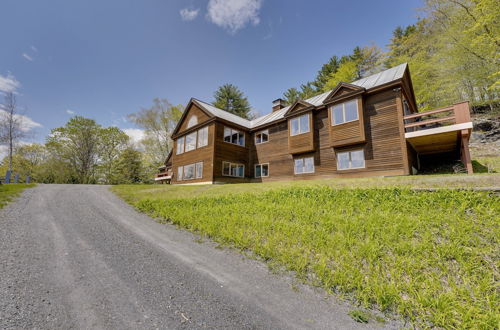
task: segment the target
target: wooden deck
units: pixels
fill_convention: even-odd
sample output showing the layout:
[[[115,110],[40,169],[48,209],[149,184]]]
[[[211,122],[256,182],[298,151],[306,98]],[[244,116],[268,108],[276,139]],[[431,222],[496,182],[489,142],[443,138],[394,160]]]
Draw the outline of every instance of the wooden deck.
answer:
[[[425,155],[457,151],[469,174],[473,172],[468,145],[470,136],[472,129],[472,122],[470,116],[469,102],[462,102],[449,107],[404,116],[405,137],[407,141],[415,150],[420,155]]]

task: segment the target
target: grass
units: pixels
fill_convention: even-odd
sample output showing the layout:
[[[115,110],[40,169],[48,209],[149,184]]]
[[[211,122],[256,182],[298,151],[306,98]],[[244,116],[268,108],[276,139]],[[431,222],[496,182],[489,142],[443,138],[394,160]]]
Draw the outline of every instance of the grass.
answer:
[[[500,321],[499,266],[499,236],[500,201],[498,196],[484,192],[445,189],[433,192],[411,190],[410,187],[454,187],[491,186],[498,177],[494,175],[417,177],[331,180],[214,186],[116,186],[111,189],[144,212],[210,238],[221,244],[252,252],[273,266],[279,266],[295,272],[299,278],[345,298],[353,299],[364,308],[376,308],[386,313],[396,312],[421,327],[468,328],[497,328]]]
[[[34,186],[34,184],[1,184],[0,187],[0,208],[2,208],[16,197],[26,188],[30,188]]]

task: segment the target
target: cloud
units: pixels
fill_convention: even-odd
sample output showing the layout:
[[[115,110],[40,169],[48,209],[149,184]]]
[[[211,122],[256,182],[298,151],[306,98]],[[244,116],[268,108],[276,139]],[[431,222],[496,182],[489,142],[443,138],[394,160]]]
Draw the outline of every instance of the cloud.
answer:
[[[23,53],[22,56],[29,61],[33,61],[34,60],[33,57],[32,57],[25,53]]]
[[[180,14],[183,21],[191,21],[195,19],[198,15],[199,13],[199,9],[193,9],[185,8],[181,10],[180,9]]]
[[[76,112],[72,110],[68,109],[65,111],[65,112],[70,115],[72,115],[76,114]]]
[[[207,8],[207,17],[209,21],[229,31],[229,33],[234,34],[239,30],[246,26],[249,23],[256,25],[260,24],[259,11],[263,0],[209,0]]]
[[[8,156],[8,152],[9,148],[8,145],[2,144],[4,145],[0,145],[0,160],[1,160]],[[34,144],[31,142],[24,141],[20,141],[18,142],[17,142],[15,147],[24,146]],[[2,175],[6,174],[4,173],[0,174]],[[14,177],[10,178],[13,179],[13,178]]]
[[[36,122],[29,117],[24,115],[17,114],[13,116],[20,122],[20,128],[23,132],[27,132],[30,131],[35,128],[39,127],[43,127],[40,123]],[[2,120],[8,113],[4,110],[0,109],[0,120]]]
[[[38,49],[33,45],[30,46],[30,47],[34,52],[38,52]]]
[[[144,130],[135,128],[127,128],[121,130],[126,133],[130,138],[133,143],[137,143],[141,141],[145,136],[145,134]]]
[[[0,75],[0,91],[3,92],[14,92],[22,85],[16,79],[14,76],[9,73],[7,76],[4,76]]]

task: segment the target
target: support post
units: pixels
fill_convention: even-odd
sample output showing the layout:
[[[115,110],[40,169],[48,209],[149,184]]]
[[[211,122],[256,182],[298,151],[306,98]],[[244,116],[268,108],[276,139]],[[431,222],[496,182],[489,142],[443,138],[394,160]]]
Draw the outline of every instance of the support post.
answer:
[[[470,135],[468,130],[462,130],[460,134],[461,136],[461,146],[460,151],[461,155],[460,156],[463,163],[466,169],[468,174],[473,174],[473,170],[470,153],[469,150],[469,139]]]
[[[5,183],[8,184],[10,183],[11,173],[10,169],[9,171],[8,169],[5,176]]]

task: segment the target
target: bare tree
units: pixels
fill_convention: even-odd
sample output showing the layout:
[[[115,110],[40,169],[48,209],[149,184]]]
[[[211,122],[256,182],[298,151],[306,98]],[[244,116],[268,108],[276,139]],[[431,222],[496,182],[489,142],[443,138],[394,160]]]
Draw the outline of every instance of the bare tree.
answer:
[[[12,165],[13,151],[16,144],[21,138],[25,137],[25,133],[22,129],[22,116],[18,112],[16,96],[13,92],[5,92],[4,103],[2,106],[2,110],[3,110],[0,114],[0,141],[8,146],[8,167],[9,171],[12,171]]]

